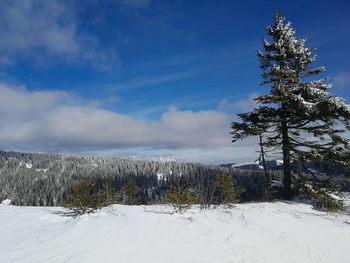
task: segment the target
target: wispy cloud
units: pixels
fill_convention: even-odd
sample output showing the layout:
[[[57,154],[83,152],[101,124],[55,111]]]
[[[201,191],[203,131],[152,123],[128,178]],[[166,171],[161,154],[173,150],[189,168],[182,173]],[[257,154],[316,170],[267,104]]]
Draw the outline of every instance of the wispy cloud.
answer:
[[[145,68],[157,68],[161,69],[165,67],[194,67],[207,70],[228,68],[247,63],[252,61],[252,59],[256,60],[256,43],[260,43],[255,39],[251,39],[250,41],[238,42],[231,45],[222,46],[218,48],[212,48],[208,49],[204,48],[195,50],[191,50],[186,53],[184,53],[168,56],[162,56],[137,65],[138,70],[144,71]]]
[[[204,73],[204,71],[198,70],[192,70],[194,71],[189,71],[170,74],[163,75],[152,77],[144,77],[131,80],[131,81],[118,84],[111,86],[107,88],[112,91],[117,91],[136,88],[145,87],[158,84],[165,83],[179,79],[187,78],[196,75],[203,73]]]
[[[248,111],[254,108],[257,104],[255,100],[254,99],[259,95],[256,93],[252,93],[245,99],[232,102],[231,103],[228,99],[224,99],[219,103],[218,108],[223,111],[231,111],[235,110],[244,111],[242,112]]]
[[[48,1],[38,0],[28,0],[10,1],[6,0],[0,2],[0,66],[6,66],[11,65],[22,59],[30,59],[45,65],[51,63],[52,59],[59,60],[64,60],[69,63],[87,63],[96,68],[101,70],[105,70],[118,65],[119,59],[114,50],[102,48],[99,46],[97,38],[92,35],[87,33],[83,33],[78,30],[78,19],[72,2],[53,0]]]
[[[216,72],[225,73],[225,69],[229,74],[233,74],[232,70],[233,70],[238,66],[248,63],[253,59],[255,59],[255,54],[252,55],[251,49],[246,47],[242,49],[239,53],[233,51],[234,47],[230,46],[221,48],[218,50],[211,50],[210,55],[208,50],[173,56],[165,57],[137,64],[136,67],[129,70],[128,75],[129,80],[118,83],[107,85],[107,91],[117,91],[140,88],[159,84],[171,82],[175,80],[188,78],[204,74]],[[145,76],[140,77],[141,73],[143,75],[148,71],[167,72],[162,74]]]

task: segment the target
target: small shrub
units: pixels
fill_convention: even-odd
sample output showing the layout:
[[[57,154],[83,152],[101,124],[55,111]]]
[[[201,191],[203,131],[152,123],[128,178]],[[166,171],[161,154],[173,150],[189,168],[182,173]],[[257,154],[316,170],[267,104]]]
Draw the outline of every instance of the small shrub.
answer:
[[[243,188],[239,188],[235,187],[235,186],[230,175],[225,173],[221,173],[216,176],[216,178],[214,182],[215,192],[215,196],[214,200],[216,205],[223,205],[228,208],[232,207],[234,203],[239,203],[239,196],[245,191]]]
[[[340,194],[336,190],[331,188],[330,185],[329,180],[317,180],[307,179],[303,178],[305,179],[300,179],[296,185],[296,189],[295,190],[298,197],[302,199],[311,201],[314,205],[314,207],[320,210],[327,211],[339,211],[344,209],[343,202],[344,201],[340,198]]]
[[[196,194],[190,189],[189,185],[183,184],[179,181],[174,185],[171,185],[169,189],[165,191],[164,195],[165,195],[164,201],[167,203],[171,204],[173,207],[175,212],[179,213],[183,213],[185,210],[190,209],[192,205],[196,203],[197,199]]]
[[[104,206],[104,201],[100,194],[94,192],[95,182],[91,181],[86,177],[82,177],[81,181],[73,184],[71,189],[71,193],[70,193],[64,206],[65,207],[73,211],[74,216],[77,216],[88,213],[91,213],[100,208]]]
[[[116,194],[116,199],[115,197],[116,203],[118,203],[126,205],[140,205],[142,200],[139,189],[135,183],[133,182],[127,182]]]
[[[283,199],[284,197],[284,192],[283,183],[279,181],[272,180],[271,183],[272,184],[267,187],[264,187],[262,190],[262,201],[271,201],[277,199]]]
[[[99,190],[98,194],[99,194],[104,206],[107,206],[113,204],[118,203],[118,197],[114,187],[113,187],[111,182],[109,181],[103,182],[102,189]]]

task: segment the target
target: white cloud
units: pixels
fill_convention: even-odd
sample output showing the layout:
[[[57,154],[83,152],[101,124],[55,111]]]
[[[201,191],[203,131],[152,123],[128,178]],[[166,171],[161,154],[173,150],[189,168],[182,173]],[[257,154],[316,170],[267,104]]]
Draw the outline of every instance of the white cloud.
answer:
[[[15,1],[5,0],[0,2],[0,65],[4,66],[13,64],[20,59],[33,59],[37,62],[45,64],[54,59],[63,59],[67,62],[74,63],[86,62],[99,69],[103,70],[108,69],[111,65],[115,67],[118,62],[118,58],[113,50],[99,48],[97,39],[93,36],[85,33],[81,33],[78,29],[78,23],[73,2],[54,0],[47,1],[39,0],[21,0]]]
[[[214,164],[233,163],[231,162],[240,163],[257,160],[258,154],[252,146],[252,144],[247,144],[245,145],[231,145],[227,147],[223,147],[212,149],[194,148],[172,149],[150,149],[146,148],[128,149],[120,150],[115,154],[112,150],[110,153],[106,152],[99,152],[99,154],[106,154],[134,160],[138,160],[141,159],[145,160],[164,161],[175,161],[173,160],[184,162],[196,162],[208,164]]]
[[[224,99],[219,103],[219,104],[218,108],[223,111],[227,111],[238,110],[244,112],[248,111],[254,108],[257,104],[255,100],[254,99],[259,95],[256,93],[251,93],[246,99],[240,100],[233,102],[228,101],[230,100]]]
[[[56,91],[29,91],[23,87],[15,87],[4,84],[0,86],[0,116],[1,120],[0,133],[0,148],[42,151],[78,151],[101,150],[131,147],[145,147],[169,149],[176,149],[194,147],[209,149],[230,146],[229,125],[231,116],[225,113],[217,111],[181,111],[171,108],[163,114],[159,121],[150,121],[134,118],[127,115],[103,109],[93,104],[76,99],[67,93]]]

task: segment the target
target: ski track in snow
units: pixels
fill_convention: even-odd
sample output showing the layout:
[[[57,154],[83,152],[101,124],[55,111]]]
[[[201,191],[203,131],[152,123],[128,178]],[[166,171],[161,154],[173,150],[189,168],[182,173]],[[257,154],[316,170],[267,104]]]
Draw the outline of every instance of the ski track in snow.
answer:
[[[261,262],[272,263],[295,262],[299,263],[308,262],[348,263],[350,259],[350,211],[332,214],[313,210],[310,205],[288,202],[275,202],[273,203],[255,203],[241,204],[231,209],[218,208],[213,210],[201,210],[194,208],[180,215],[174,214],[169,206],[130,206],[114,205],[103,209],[94,214],[86,215],[76,218],[69,217],[64,209],[59,207],[21,207],[0,205],[0,262],[8,263],[25,262],[45,263],[78,262],[90,263],[107,262],[129,263],[133,262],[172,263],[202,263]]]

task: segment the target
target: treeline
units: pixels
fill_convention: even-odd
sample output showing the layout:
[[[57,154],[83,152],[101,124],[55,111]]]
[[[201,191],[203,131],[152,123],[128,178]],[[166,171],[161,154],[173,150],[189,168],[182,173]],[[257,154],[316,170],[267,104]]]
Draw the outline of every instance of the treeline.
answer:
[[[145,161],[141,160],[127,160],[114,157],[50,154],[30,153],[8,152],[0,151],[0,199],[11,199],[14,205],[51,206],[59,205],[66,201],[72,184],[80,180],[81,176],[85,176],[96,182],[97,190],[103,186],[105,182],[109,182],[112,187],[117,190],[130,181],[135,182],[140,190],[143,204],[159,203],[163,192],[180,178],[185,183],[191,185],[195,188],[210,192],[210,188],[215,177],[221,171],[229,174],[237,186],[246,189],[240,198],[244,201],[260,199],[265,181],[263,172],[258,170],[252,171],[190,163]],[[280,180],[282,175],[280,171],[270,171],[273,179]]]
[[[182,182],[189,185],[202,193],[210,193],[216,175],[222,172],[229,174],[237,186],[246,190],[240,197],[242,201],[249,201],[261,199],[265,185],[265,176],[263,170],[246,170],[234,168],[227,168],[193,163],[161,162],[138,160],[127,160],[114,157],[50,154],[30,153],[8,152],[0,151],[0,200],[11,199],[13,204],[18,205],[43,206],[56,206],[65,202],[71,190],[72,184],[80,181],[83,175],[95,182],[97,192],[107,181],[114,190],[118,190],[128,182],[133,182],[138,186],[143,204],[152,204],[161,202],[162,194],[180,178]],[[350,191],[350,180],[335,178],[332,182],[340,186],[343,191]],[[277,170],[270,170],[269,172],[273,180],[282,181],[282,172]]]

